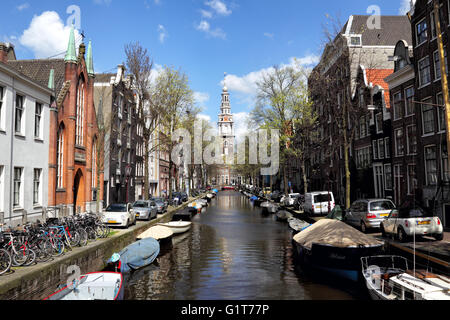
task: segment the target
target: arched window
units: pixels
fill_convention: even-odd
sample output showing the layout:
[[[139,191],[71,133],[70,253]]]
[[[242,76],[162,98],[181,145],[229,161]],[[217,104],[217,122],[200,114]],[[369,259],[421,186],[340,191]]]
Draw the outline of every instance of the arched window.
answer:
[[[93,140],[92,151],[92,181],[91,186],[92,184],[92,189],[95,189],[97,186],[97,144],[97,140],[95,139]]]
[[[64,127],[60,125],[57,136],[57,188],[60,189],[64,188]]]
[[[83,137],[84,133],[84,129],[83,127],[84,123],[85,91],[85,85],[83,79],[80,79],[78,87],[77,98],[76,120],[76,145],[83,146],[84,142]]]

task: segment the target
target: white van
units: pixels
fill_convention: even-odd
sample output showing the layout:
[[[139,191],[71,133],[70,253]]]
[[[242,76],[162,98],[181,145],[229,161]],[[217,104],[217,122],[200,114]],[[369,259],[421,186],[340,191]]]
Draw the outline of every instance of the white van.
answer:
[[[335,202],[334,197],[332,192],[325,191],[305,193],[304,212],[313,215],[326,215],[333,210],[335,206]]]

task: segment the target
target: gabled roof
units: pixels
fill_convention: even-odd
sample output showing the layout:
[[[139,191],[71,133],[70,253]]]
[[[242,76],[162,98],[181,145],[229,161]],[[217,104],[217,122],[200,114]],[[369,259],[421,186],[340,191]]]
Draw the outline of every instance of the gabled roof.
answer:
[[[343,27],[344,32],[348,32],[347,35],[354,34],[362,34],[362,46],[395,46],[400,39],[404,39],[408,43],[412,43],[411,26],[410,22],[407,16],[380,16],[380,29],[369,29],[368,24],[369,19],[373,19],[373,17],[368,15],[351,15],[344,28]]]
[[[98,83],[110,83],[111,79],[111,78],[116,76],[116,73],[98,73],[96,74],[95,75],[95,82]]]
[[[368,83],[372,83],[374,87],[378,85],[384,89],[384,96],[385,100],[386,108],[390,109],[390,101],[389,88],[388,84],[383,80],[395,71],[392,69],[366,69],[367,84]]]
[[[64,84],[65,76],[65,64],[63,59],[35,59],[31,60],[11,60],[6,63],[19,72],[32,79],[43,86],[48,88],[48,84],[50,75],[50,70],[54,68],[55,93],[58,94],[62,88]]]

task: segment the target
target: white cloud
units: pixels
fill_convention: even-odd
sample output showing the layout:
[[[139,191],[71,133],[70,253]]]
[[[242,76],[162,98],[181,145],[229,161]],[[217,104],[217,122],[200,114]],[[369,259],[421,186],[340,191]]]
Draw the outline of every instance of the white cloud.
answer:
[[[22,11],[30,7],[30,4],[28,3],[24,3],[16,7],[18,11]]]
[[[94,3],[98,5],[105,5],[109,6],[111,4],[112,0],[94,0]]]
[[[36,58],[45,58],[66,52],[69,38],[70,27],[65,25],[57,13],[53,11],[47,11],[38,16],[36,14],[32,20],[28,29],[25,30],[19,39],[20,44],[33,51]],[[78,30],[75,30],[75,38],[76,40],[80,38]]]
[[[213,0],[205,2],[205,5],[209,6],[210,8],[214,10],[217,14],[226,16],[231,14],[232,12],[232,11],[228,9],[226,4],[223,2],[219,0]]]
[[[198,114],[197,117],[198,118],[201,120],[202,120],[206,121],[211,122],[211,117],[209,115],[203,114]]]
[[[163,71],[163,66],[155,63],[151,71],[150,78],[150,82],[151,84],[155,84],[156,80],[161,72]]]
[[[414,5],[416,1],[417,0],[401,0],[401,4],[399,9],[399,13],[400,15],[404,15],[408,13],[410,11],[411,7],[411,2]]]
[[[268,38],[273,39],[274,38],[274,34],[272,33],[266,33],[268,32],[264,33],[264,36]]]
[[[209,101],[210,97],[208,93],[198,92],[194,92],[194,98],[197,103],[201,105]]]
[[[238,112],[240,113],[235,113],[233,114],[234,126],[234,134],[236,138],[237,142],[240,142],[241,140],[245,135],[248,131],[249,127],[249,113],[247,112]]]
[[[223,87],[225,81],[227,87],[229,91],[233,91],[241,94],[240,98],[248,103],[252,102],[257,92],[257,83],[263,79],[263,75],[273,70],[273,66],[255,71],[249,73],[245,75],[241,76],[230,74],[225,77],[224,81],[220,82]],[[299,66],[306,68],[309,68],[319,62],[320,57],[315,55],[308,55],[303,57],[297,58],[294,57],[289,59],[289,64],[282,64],[278,67],[282,68],[288,66],[296,68]]]
[[[200,11],[203,18],[211,18],[213,17],[213,13],[210,11],[205,10],[201,9]]]
[[[196,29],[205,33],[209,36],[216,38],[220,38],[224,39],[226,38],[226,34],[219,28],[212,30],[210,25],[208,21],[202,20],[198,26],[196,26]]]
[[[164,43],[166,37],[168,37],[168,35],[167,31],[163,25],[158,25],[159,41],[162,43]]]

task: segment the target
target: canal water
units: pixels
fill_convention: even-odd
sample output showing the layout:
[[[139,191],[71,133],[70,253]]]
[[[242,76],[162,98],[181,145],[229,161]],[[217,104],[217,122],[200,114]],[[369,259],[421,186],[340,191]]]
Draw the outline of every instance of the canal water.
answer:
[[[221,191],[203,212],[194,216],[191,231],[172,238],[172,245],[167,248],[163,247],[156,263],[132,274],[126,282],[125,299],[130,300],[287,300],[343,300],[366,299],[365,290],[358,285],[303,271],[294,261],[292,243],[292,234],[287,224],[276,221],[274,215],[262,215],[260,208],[254,207],[248,199],[240,193],[232,191]]]

